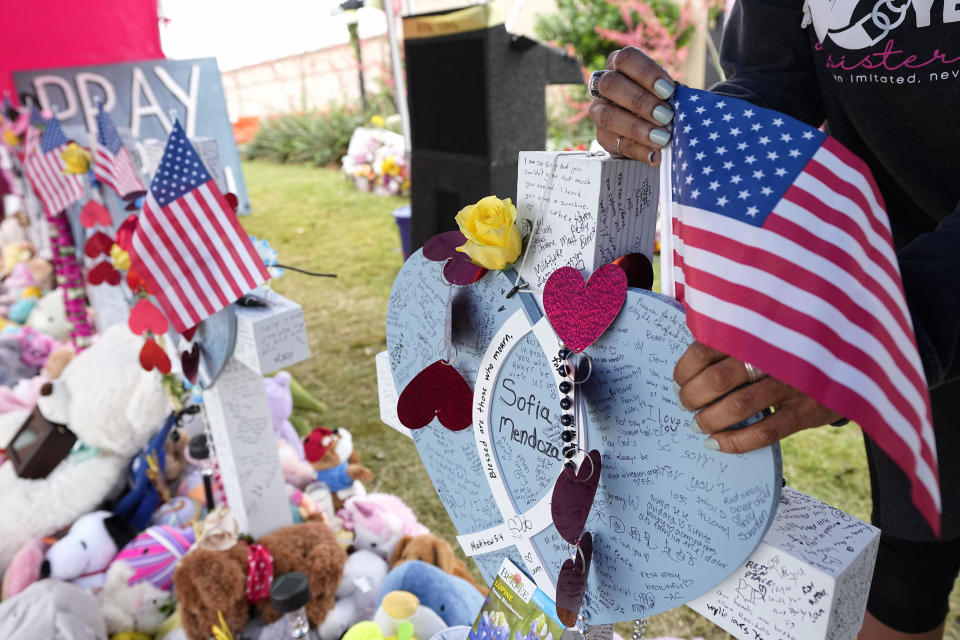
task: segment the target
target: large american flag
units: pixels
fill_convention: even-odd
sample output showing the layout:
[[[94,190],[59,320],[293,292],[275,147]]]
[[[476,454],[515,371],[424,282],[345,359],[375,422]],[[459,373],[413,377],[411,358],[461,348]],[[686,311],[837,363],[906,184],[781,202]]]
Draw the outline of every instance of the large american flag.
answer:
[[[94,175],[101,182],[113,188],[122,199],[135,199],[145,192],[144,186],[135,168],[129,152],[123,143],[112,120],[101,104],[97,116],[97,124],[98,130],[96,150],[94,158]]]
[[[940,492],[929,396],[906,302],[882,198],[866,164],[832,138],[792,118],[733,99],[679,86],[675,98],[674,141],[665,155],[663,171],[665,219],[673,233],[665,235],[664,291],[684,303],[691,332],[699,341],[749,363],[813,397],[823,405],[856,422],[902,468],[912,483],[912,500],[936,533],[940,528]]]
[[[28,128],[25,146],[24,170],[36,194],[43,204],[48,215],[56,214],[79,200],[84,194],[83,178],[80,174],[64,173],[65,164],[61,153],[66,149],[68,142],[56,118],[51,118],[46,124],[38,144],[34,144],[38,132],[35,128],[31,134],[32,125]]]
[[[180,124],[176,122],[167,142],[162,158],[147,194],[142,214],[132,240],[132,269],[142,277],[176,330],[183,332],[225,307],[267,280],[270,276],[232,209],[205,168],[199,156],[188,140]]]

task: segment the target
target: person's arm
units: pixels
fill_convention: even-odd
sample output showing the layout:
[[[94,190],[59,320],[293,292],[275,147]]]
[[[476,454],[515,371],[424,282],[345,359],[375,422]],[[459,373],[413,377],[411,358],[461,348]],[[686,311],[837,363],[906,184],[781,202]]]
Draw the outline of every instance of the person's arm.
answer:
[[[775,109],[818,128],[824,121],[824,111],[819,87],[817,83],[810,42],[806,30],[801,28],[802,12],[802,0],[737,0],[725,28],[720,53],[721,64],[728,79],[711,87],[711,91],[748,101],[761,107]]]
[[[898,257],[908,306],[911,313],[919,351],[924,367],[929,387],[933,389],[945,383],[960,379],[960,206],[960,205],[957,209],[940,223],[936,230],[919,236],[899,252]]]

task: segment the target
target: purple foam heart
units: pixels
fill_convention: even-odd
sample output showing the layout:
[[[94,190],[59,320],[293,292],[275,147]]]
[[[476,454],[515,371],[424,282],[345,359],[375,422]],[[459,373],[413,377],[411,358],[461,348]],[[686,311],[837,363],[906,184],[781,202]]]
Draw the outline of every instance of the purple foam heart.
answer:
[[[442,361],[436,361],[414,377],[399,396],[397,408],[399,422],[409,429],[418,429],[426,426],[436,417],[445,428],[455,431],[466,429],[472,422],[472,410],[473,390],[454,367]]]
[[[457,251],[456,248],[466,244],[466,237],[459,231],[449,231],[436,235],[427,241],[422,250],[424,257],[434,262],[445,262],[443,269],[444,278],[451,284],[462,285],[468,285],[474,283],[487,273],[488,270],[473,263],[467,254]]]
[[[608,264],[597,269],[585,284],[579,271],[569,266],[559,268],[551,274],[544,286],[543,305],[546,316],[557,335],[567,348],[578,354],[600,337],[617,316],[626,299],[627,291],[627,276],[621,267],[615,264]]]
[[[621,267],[627,275],[628,286],[632,288],[636,288],[648,290],[652,290],[654,279],[654,270],[651,262],[644,254],[638,253],[631,253],[621,256],[612,262]]]
[[[580,540],[579,549],[574,558],[565,560],[561,568],[558,579],[556,593],[556,605],[558,618],[566,627],[572,627],[576,624],[586,589],[592,557],[593,549],[591,532],[585,532]]]
[[[564,468],[558,477],[554,487],[551,503],[551,512],[554,525],[562,537],[571,544],[575,544],[582,533],[594,500],[601,476],[601,456],[598,450],[594,449],[587,456],[576,473]]]

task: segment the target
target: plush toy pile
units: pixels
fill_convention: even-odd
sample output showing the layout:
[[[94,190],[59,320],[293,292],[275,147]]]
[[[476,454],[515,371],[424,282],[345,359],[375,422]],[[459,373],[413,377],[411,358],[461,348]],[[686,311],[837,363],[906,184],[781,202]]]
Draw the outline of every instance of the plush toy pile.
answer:
[[[306,575],[311,591],[306,615],[322,640],[337,640],[346,634],[391,638],[412,625],[417,639],[425,639],[448,627],[471,623],[485,596],[447,542],[430,534],[400,497],[364,490],[374,473],[359,462],[349,430],[318,427],[302,435],[291,421],[297,402],[291,389],[296,383],[286,371],[264,379],[295,524],[254,541],[241,536],[221,493],[204,491],[204,460],[195,459],[190,442],[205,439],[203,415],[188,407],[174,410],[158,371],[145,372],[136,359],[143,340],[122,325],[111,327],[52,376],[42,372],[0,389],[19,400],[0,415],[0,443],[7,445],[34,414],[66,428],[77,438],[72,451],[42,478],[20,478],[11,459],[0,464],[0,551],[0,568],[3,572],[0,637],[12,640],[41,637],[36,630],[55,623],[80,638],[206,640],[221,616],[237,637],[283,637],[286,622],[270,603],[270,586],[275,578],[294,570]],[[310,397],[311,410],[321,405]]]
[[[180,334],[191,345],[174,368],[169,357],[180,350],[150,298],[157,296],[131,268],[130,243],[139,218],[131,214],[114,229],[111,212],[95,198],[87,200],[75,221],[76,209],[32,217],[18,206],[39,213],[23,188],[14,199],[2,199],[12,174],[7,151],[13,131],[4,126],[7,137],[0,146],[0,515],[0,640],[206,640],[210,638],[290,638],[279,585],[298,583],[307,621],[322,640],[338,640],[346,635],[427,640],[444,629],[472,623],[484,597],[448,543],[431,535],[399,497],[365,490],[375,472],[361,463],[349,429],[315,424],[326,407],[284,370],[263,379],[293,523],[254,540],[241,531],[229,509],[198,385],[199,347],[192,339],[197,326]],[[391,193],[404,189],[402,169],[388,153],[375,160]],[[87,299],[110,285],[126,315],[97,302],[98,319]],[[75,246],[76,222],[89,232],[86,243]],[[139,192],[119,195],[135,211]],[[78,147],[73,142],[62,156],[67,168]],[[85,162],[70,174],[87,175]],[[151,308],[163,322],[152,323]]]

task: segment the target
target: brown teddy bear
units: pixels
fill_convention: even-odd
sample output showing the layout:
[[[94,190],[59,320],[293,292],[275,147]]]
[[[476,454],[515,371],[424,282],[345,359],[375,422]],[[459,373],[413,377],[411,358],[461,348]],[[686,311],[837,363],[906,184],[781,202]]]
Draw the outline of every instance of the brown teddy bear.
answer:
[[[476,583],[468,571],[464,562],[456,556],[450,544],[432,533],[416,536],[403,536],[398,542],[391,556],[389,563],[391,569],[404,562],[412,560],[419,560],[435,566],[447,573],[461,578],[470,583],[484,595],[488,593],[488,589]]]
[[[189,640],[205,640],[210,637],[212,626],[218,623],[218,611],[222,612],[229,626],[238,635],[249,622],[251,603],[258,608],[264,621],[269,624],[282,617],[269,603],[269,590],[264,587],[267,582],[261,579],[259,587],[249,581],[248,563],[253,558],[257,567],[266,552],[272,557],[274,578],[294,570],[306,574],[313,594],[305,609],[311,626],[318,626],[335,604],[335,591],[341,579],[346,557],[331,529],[323,523],[313,521],[283,528],[263,537],[259,542],[263,550],[242,540],[222,552],[196,547],[182,559],[174,574],[174,586],[181,613],[183,627]]]
[[[323,427],[317,427],[303,441],[306,460],[310,463],[316,472],[316,480],[327,485],[332,495],[335,511],[342,509],[344,500],[354,495],[363,495],[365,490],[355,487],[356,483],[370,483],[374,478],[373,472],[358,462],[359,458],[352,446],[352,438],[345,429],[336,429],[332,431]]]

